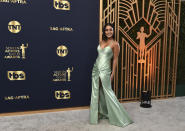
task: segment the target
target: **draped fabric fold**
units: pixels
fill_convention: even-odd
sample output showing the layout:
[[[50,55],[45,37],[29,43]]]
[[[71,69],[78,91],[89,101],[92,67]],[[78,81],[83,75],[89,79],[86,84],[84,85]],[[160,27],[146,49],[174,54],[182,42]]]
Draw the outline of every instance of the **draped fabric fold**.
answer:
[[[97,49],[98,51],[98,56],[92,70],[92,90],[91,94],[90,111],[90,123],[93,124],[98,124],[98,119],[108,119],[110,124],[122,127],[124,127],[129,124],[133,123],[128,114],[124,108],[120,103],[114,93],[111,86],[111,81],[110,77],[111,73],[111,59],[113,56],[112,47],[111,49],[110,45],[102,49],[99,45]]]

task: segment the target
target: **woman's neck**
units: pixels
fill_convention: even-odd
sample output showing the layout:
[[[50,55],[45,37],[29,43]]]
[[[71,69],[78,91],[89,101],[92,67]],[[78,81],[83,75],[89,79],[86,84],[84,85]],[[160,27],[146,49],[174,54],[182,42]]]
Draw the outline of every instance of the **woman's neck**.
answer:
[[[106,42],[113,41],[113,38],[108,38],[106,41]]]

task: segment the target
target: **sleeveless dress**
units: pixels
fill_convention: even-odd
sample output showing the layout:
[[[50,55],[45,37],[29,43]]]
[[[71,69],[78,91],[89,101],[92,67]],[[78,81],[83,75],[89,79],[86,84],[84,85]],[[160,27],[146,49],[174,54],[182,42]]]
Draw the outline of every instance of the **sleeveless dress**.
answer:
[[[98,56],[94,64],[92,71],[92,90],[91,94],[90,111],[89,117],[90,119],[90,124],[98,124],[98,119],[108,119],[110,124],[122,127],[128,126],[126,125],[130,124],[134,122],[129,118],[129,117],[126,111],[120,103],[114,93],[111,86],[111,81],[110,77],[111,73],[111,60],[113,56],[113,52],[111,47],[109,45],[102,49],[99,44],[97,48],[98,54]]]

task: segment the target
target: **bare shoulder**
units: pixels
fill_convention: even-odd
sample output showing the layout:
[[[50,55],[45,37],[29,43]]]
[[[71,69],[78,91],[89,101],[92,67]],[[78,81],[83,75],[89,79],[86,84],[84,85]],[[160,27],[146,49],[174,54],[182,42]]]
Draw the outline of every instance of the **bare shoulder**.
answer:
[[[120,46],[118,42],[116,41],[114,41],[113,44],[114,47],[118,47],[119,49]]]
[[[105,41],[100,41],[99,43],[101,46],[104,42]]]

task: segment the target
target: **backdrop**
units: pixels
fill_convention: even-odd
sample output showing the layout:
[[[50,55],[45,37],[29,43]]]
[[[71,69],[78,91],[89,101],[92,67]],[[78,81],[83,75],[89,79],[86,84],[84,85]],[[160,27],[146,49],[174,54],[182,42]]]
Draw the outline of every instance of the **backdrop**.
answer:
[[[101,0],[102,5],[100,24],[101,28],[105,23],[113,23],[115,27],[115,36],[120,45],[120,52],[118,66],[114,81],[114,90],[116,95],[120,101],[129,101],[138,100],[140,97],[141,91],[146,90],[150,90],[152,93],[152,98],[164,98],[185,95],[185,86],[184,82],[185,77],[184,68],[184,34],[184,2],[181,2],[181,0]],[[182,10],[180,9],[182,4]]]
[[[0,58],[1,62],[0,67],[0,113],[33,110],[48,109],[70,107],[86,106],[90,104],[91,81],[91,72],[95,59],[97,55],[96,48],[98,44],[99,30],[99,1],[75,0],[0,0],[0,49]]]

